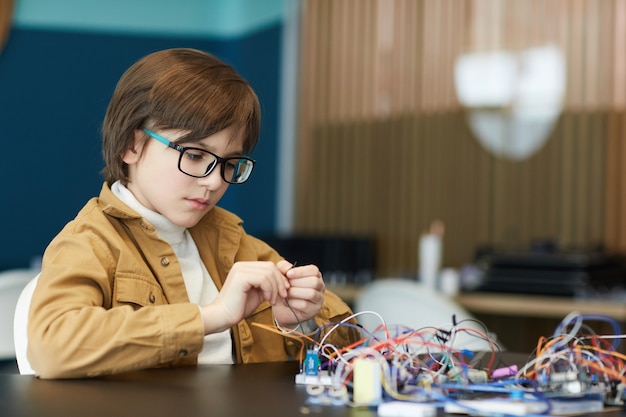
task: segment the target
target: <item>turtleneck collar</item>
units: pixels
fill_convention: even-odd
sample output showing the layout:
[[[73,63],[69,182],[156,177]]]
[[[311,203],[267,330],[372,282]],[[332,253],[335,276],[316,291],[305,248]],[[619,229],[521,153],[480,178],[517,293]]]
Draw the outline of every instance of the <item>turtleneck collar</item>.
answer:
[[[146,220],[154,226],[159,237],[171,244],[175,245],[180,243],[183,239],[186,228],[176,225],[164,216],[143,206],[136,198],[128,188],[123,185],[120,181],[117,181],[110,186],[113,194],[132,209],[141,215]]]

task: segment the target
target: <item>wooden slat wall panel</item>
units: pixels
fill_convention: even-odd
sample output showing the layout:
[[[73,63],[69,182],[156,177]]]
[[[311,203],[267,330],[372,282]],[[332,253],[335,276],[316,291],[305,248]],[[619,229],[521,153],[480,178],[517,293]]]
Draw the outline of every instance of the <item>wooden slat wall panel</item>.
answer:
[[[12,25],[14,4],[14,0],[0,0],[0,52],[2,49],[7,39]]]
[[[624,110],[614,112],[609,115],[609,137],[607,169],[607,221],[605,227],[607,246],[621,251],[626,253],[626,218],[624,217],[626,212],[626,162],[626,118],[626,114]]]
[[[379,275],[414,274],[417,268],[417,241],[433,220],[440,219],[447,225],[443,259],[446,265],[458,266],[471,261],[477,246],[488,245],[526,248],[535,240],[552,239],[563,248],[601,245],[626,252],[626,144],[626,90],[626,7],[623,0],[307,0],[303,5],[298,168],[296,214],[296,233],[373,235],[378,241]],[[462,52],[500,48],[520,49],[549,42],[561,46],[568,66],[565,107],[546,145],[530,159],[516,162],[493,157],[482,148],[469,131],[464,110],[457,104],[453,80],[453,61]]]

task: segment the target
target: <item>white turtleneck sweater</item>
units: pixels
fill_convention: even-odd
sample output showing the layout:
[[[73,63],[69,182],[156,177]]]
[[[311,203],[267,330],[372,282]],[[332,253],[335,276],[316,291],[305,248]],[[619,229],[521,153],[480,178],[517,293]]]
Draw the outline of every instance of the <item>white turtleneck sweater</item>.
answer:
[[[142,216],[155,227],[159,237],[171,245],[178,259],[190,302],[199,305],[205,305],[210,303],[218,296],[218,290],[201,260],[196,246],[188,230],[173,223],[164,216],[143,206],[126,187],[118,181],[111,186],[112,192],[123,202]],[[233,364],[232,347],[232,341],[229,329],[224,332],[207,335],[204,339],[204,346],[198,358],[198,364]]]

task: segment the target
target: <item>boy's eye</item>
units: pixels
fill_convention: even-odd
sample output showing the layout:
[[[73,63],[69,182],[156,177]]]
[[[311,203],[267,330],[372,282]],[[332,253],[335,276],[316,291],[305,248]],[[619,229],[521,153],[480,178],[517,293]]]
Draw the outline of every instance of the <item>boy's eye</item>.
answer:
[[[189,160],[198,162],[208,158],[209,154],[206,153],[198,150],[186,150],[185,153],[185,157]]]

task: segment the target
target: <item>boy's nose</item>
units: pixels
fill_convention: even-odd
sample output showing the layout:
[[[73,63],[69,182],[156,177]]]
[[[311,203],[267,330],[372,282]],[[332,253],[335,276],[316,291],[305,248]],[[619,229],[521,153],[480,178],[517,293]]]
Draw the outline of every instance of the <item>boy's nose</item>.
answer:
[[[224,181],[221,175],[221,166],[217,165],[211,172],[210,174],[204,177],[198,179],[200,184],[210,189],[216,189],[223,185]]]

